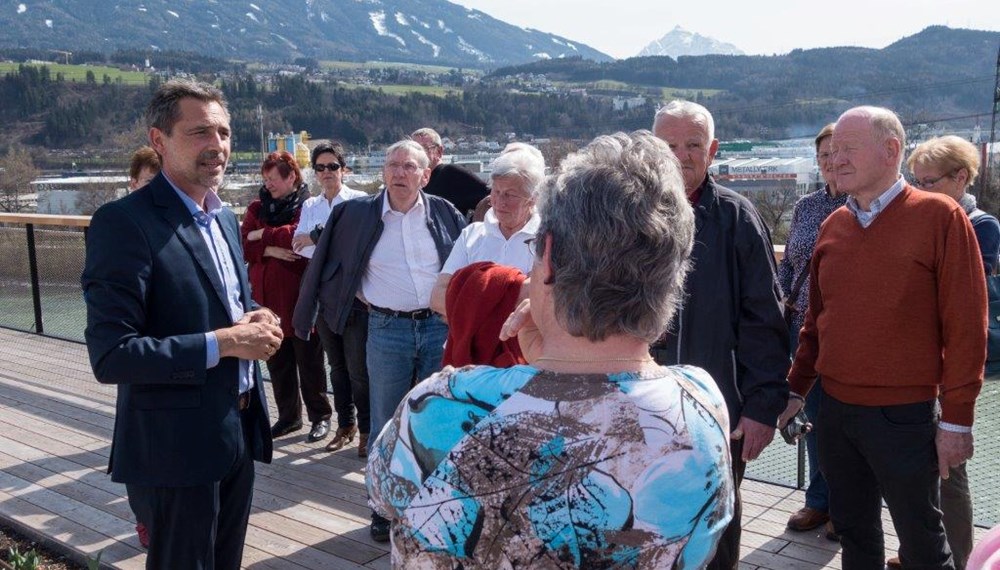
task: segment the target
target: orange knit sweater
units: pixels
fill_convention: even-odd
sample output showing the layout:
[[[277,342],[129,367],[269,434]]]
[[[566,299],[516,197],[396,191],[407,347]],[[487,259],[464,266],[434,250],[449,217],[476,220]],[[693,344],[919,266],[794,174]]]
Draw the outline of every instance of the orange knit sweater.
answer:
[[[834,212],[822,226],[812,258],[810,304],[789,378],[792,391],[805,395],[818,373],[822,375],[824,391],[844,403],[875,406],[905,404],[934,399],[940,392],[943,422],[972,426],[975,400],[981,388],[986,351],[987,299],[982,263],[973,229],[964,211],[950,198],[906,187],[866,229],[845,206]]]

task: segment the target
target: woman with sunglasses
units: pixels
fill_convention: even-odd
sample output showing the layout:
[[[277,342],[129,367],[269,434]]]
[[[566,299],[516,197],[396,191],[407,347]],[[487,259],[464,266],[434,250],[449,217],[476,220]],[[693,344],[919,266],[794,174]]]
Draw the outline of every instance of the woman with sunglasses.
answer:
[[[358,449],[358,455],[364,457],[369,429],[368,377],[366,364],[367,312],[361,301],[356,301],[343,334],[339,335],[333,332],[323,319],[322,312],[317,316],[316,328],[329,362],[331,383],[338,427],[326,450],[336,451],[351,443],[360,430],[362,443]],[[300,221],[292,243],[296,253],[311,259],[320,234],[334,206],[349,199],[366,196],[364,192],[352,189],[343,184],[343,175],[347,169],[343,147],[338,143],[322,143],[314,148],[311,154],[311,163],[318,182],[322,188],[322,194],[308,199],[303,205]]]
[[[944,136],[931,139],[918,145],[907,160],[907,164],[912,173],[912,185],[927,191],[944,194],[955,200],[970,218],[979,246],[986,275],[990,275],[997,269],[1000,252],[1000,223],[997,218],[978,209],[975,197],[968,192],[978,174],[980,163],[978,151],[975,145],[957,136]],[[956,570],[964,570],[973,546],[973,532],[972,505],[965,463],[950,469],[949,477],[941,482],[941,506],[947,539],[953,554]],[[896,558],[888,561],[888,568],[901,568]]]
[[[311,162],[316,178],[322,189],[322,194],[306,200],[302,207],[301,217],[292,242],[293,250],[304,257],[311,258],[320,233],[334,206],[346,200],[366,196],[364,192],[352,189],[343,184],[343,175],[347,169],[343,147],[338,143],[321,143],[312,150]]]

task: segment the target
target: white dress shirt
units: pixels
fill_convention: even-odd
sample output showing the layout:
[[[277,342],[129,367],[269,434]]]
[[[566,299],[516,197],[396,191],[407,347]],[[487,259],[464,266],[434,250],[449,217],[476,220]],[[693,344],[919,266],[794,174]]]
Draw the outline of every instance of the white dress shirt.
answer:
[[[309,234],[318,226],[325,226],[334,206],[347,200],[367,196],[364,192],[342,185],[339,193],[329,202],[323,194],[309,198],[303,204],[300,215],[299,223],[295,231],[294,236]],[[315,245],[308,245],[296,253],[310,259],[315,252]]]
[[[491,207],[485,215],[484,221],[471,224],[462,231],[440,273],[452,274],[473,263],[483,261],[491,261],[501,265],[516,267],[526,274],[530,272],[535,254],[525,241],[535,237],[540,223],[538,215],[534,212],[523,227],[512,235],[508,240],[501,232],[498,220]]]
[[[371,256],[361,284],[361,290],[365,300],[374,306],[401,311],[413,311],[429,307],[431,291],[440,271],[440,262],[435,244],[427,224],[426,207],[422,195],[418,194],[417,203],[405,214],[391,209],[387,192],[383,200],[382,217],[384,228]]]

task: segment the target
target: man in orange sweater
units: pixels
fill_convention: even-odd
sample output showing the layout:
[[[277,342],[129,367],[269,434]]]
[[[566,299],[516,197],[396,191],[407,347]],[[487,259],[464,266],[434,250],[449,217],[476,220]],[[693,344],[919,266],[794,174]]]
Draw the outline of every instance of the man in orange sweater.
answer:
[[[986,347],[987,307],[982,265],[971,223],[960,207],[936,194],[916,191],[899,174],[905,140],[904,128],[892,110],[859,106],[844,113],[837,122],[832,141],[837,186],[849,195],[846,206],[834,212],[822,225],[812,260],[809,308],[789,378],[791,392],[788,407],[778,422],[783,425],[798,411],[817,374],[823,377],[824,402],[815,424],[818,435],[820,466],[830,486],[830,515],[842,541],[844,569],[883,569],[884,543],[880,518],[881,498],[888,504],[900,542],[899,554],[904,568],[954,569],[939,511],[939,475],[947,478],[948,468],[972,457],[974,404],[981,387]],[[940,393],[940,423],[934,405]]]

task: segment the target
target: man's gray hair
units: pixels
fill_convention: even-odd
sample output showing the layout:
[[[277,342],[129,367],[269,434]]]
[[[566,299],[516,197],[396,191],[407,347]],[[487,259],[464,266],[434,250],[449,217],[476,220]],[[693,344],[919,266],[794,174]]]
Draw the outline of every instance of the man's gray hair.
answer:
[[[511,143],[506,146],[502,153],[492,162],[490,179],[510,177],[519,179],[522,184],[522,188],[532,197],[537,197],[539,187],[544,180],[545,174],[545,166],[543,154],[536,148],[526,143]]]
[[[653,130],[655,131],[657,123],[666,116],[683,119],[687,119],[702,123],[706,126],[709,142],[715,139],[715,131],[714,120],[710,112],[703,106],[693,102],[682,100],[673,100],[660,108],[654,117],[653,126]]]
[[[680,165],[665,143],[646,130],[598,137],[583,149],[565,158],[558,173],[550,177],[540,190],[540,222],[536,251],[541,256],[547,236],[551,238],[552,284],[556,319],[571,335],[599,342],[613,335],[628,335],[652,342],[665,331],[682,298],[694,233],[694,214],[686,198]]]
[[[216,102],[229,114],[223,92],[212,85],[185,79],[172,79],[159,86],[149,104],[145,113],[145,118],[148,128],[157,128],[170,137],[173,127],[180,118],[180,102],[186,98],[193,98],[203,102]]]
[[[905,130],[898,116],[891,109],[875,106],[859,106],[846,111],[839,117],[842,118],[848,114],[865,116],[871,124],[871,132],[875,141],[880,144],[892,138],[897,139],[901,145],[897,159],[897,171],[901,169],[906,142]]]
[[[442,140],[439,134],[435,130],[426,127],[415,130],[410,136],[411,138],[422,137],[427,137],[431,139],[433,143],[439,147],[442,147]]]
[[[427,168],[429,165],[429,158],[422,146],[414,140],[404,139],[390,145],[386,150],[386,159],[398,150],[404,150],[411,154],[421,168]]]

